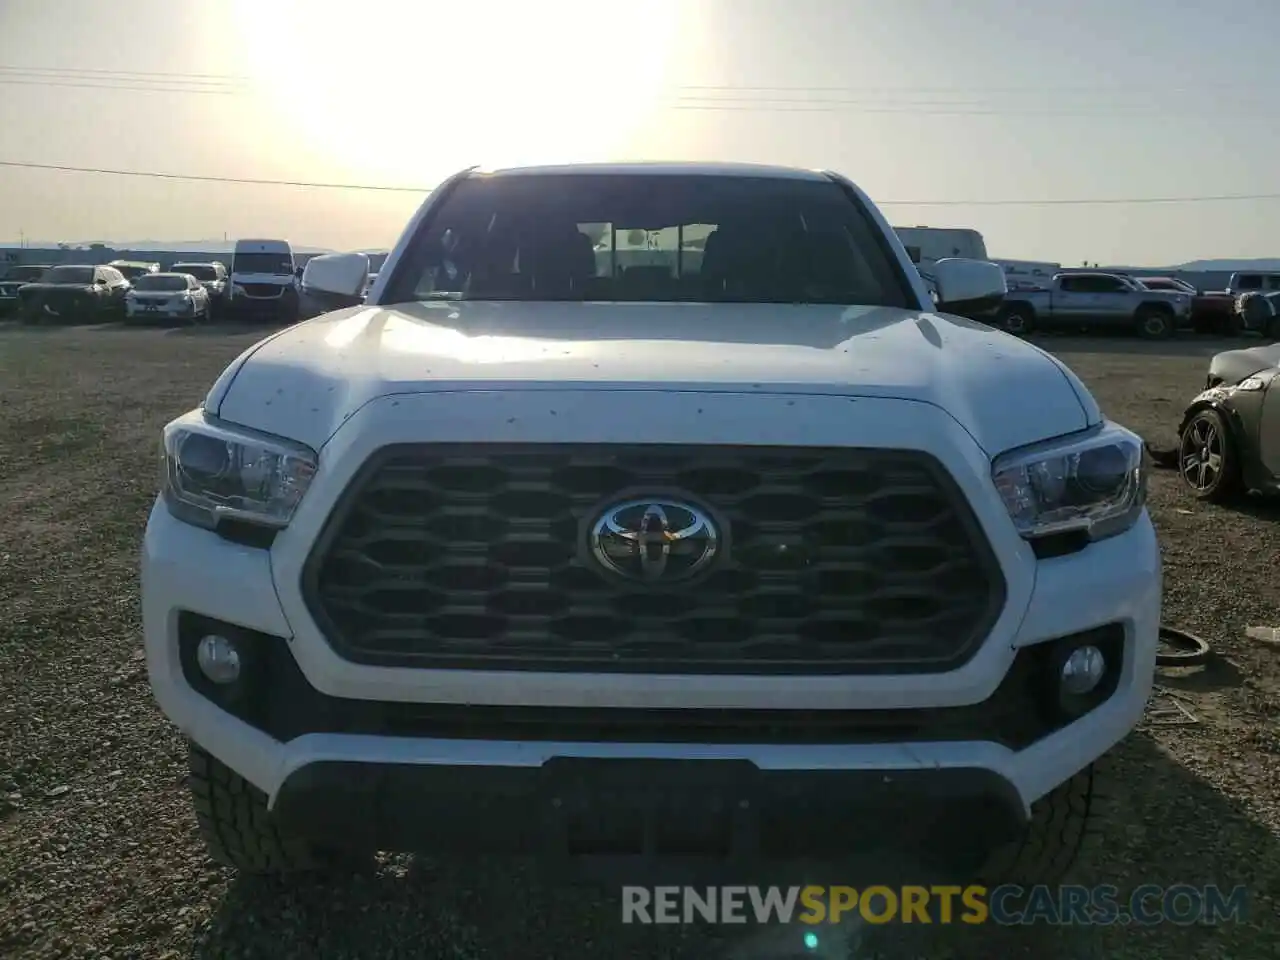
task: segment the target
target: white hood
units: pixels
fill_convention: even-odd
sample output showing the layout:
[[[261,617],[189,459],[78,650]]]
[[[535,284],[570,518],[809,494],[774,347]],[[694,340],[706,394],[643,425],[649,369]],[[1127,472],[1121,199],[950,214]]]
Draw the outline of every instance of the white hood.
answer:
[[[682,391],[810,394],[891,398],[930,403],[948,412],[991,454],[1083,429],[1100,418],[1096,405],[1073,374],[1043,351],[989,327],[952,316],[886,308],[756,304],[626,304],[503,302],[455,302],[355,308],[331,313],[285,329],[242,356],[212,389],[205,407],[228,421],[291,438],[319,449],[350,415],[369,401],[388,394],[513,388]]]

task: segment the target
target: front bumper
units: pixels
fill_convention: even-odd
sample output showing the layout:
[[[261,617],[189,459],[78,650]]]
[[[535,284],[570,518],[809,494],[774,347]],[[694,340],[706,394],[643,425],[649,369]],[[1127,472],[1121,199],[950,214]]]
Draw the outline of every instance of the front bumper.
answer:
[[[1033,803],[1106,752],[1135,726],[1150,694],[1160,613],[1161,565],[1153,528],[1145,514],[1130,531],[1067,556],[1039,560],[1016,534],[989,480],[989,460],[950,418],[925,405],[868,400],[856,426],[822,408],[836,399],[789,400],[784,397],[701,397],[699,411],[723,443],[743,442],[733,433],[759,433],[767,443],[794,441],[776,415],[804,416],[809,442],[821,445],[837,430],[850,445],[895,446],[906,436],[937,455],[961,486],[1000,562],[1007,586],[1005,607],[980,650],[961,667],[944,673],[880,676],[639,675],[424,669],[355,664],[339,657],[311,618],[300,591],[303,563],[334,502],[369,455],[379,447],[439,430],[443,442],[474,430],[487,407],[529,410],[517,396],[471,397],[472,420],[433,416],[413,397],[371,405],[352,417],[324,449],[320,472],[292,524],[266,549],[238,544],[174,520],[158,502],[148,524],[142,563],[144,629],[151,684],[162,710],[186,735],[265,792],[279,816],[330,836],[371,830],[379,847],[489,844],[537,848],[569,799],[559,784],[593,779],[595,771],[560,774],[567,760],[663,761],[655,776],[677,784],[711,778],[703,792],[724,811],[768,807],[770,828],[742,827],[730,847],[799,843],[785,831],[835,798],[842,808],[866,798],[880,828],[908,805],[925,810],[921,828],[944,820],[960,834],[984,809],[995,834],[1017,829]],[[719,711],[920,711],[983,704],[992,698],[1023,652],[1060,637],[1105,627],[1121,633],[1124,664],[1112,696],[1083,717],[1024,746],[986,737],[853,738],[782,742],[752,735],[678,738],[569,735],[466,734],[446,725],[389,732],[385,726],[337,722],[273,735],[225,710],[192,686],[181,655],[182,623],[193,614],[277,638],[311,694],[390,715],[419,706],[472,713],[540,710]],[[634,790],[590,784],[576,788],[575,803],[623,804]],[[601,395],[586,415],[617,424],[615,401]],[[639,443],[665,440],[644,435],[667,421],[631,419]],[[561,437],[543,437],[531,416],[522,424],[530,442],[553,442]],[[443,821],[417,812],[435,803],[451,811]],[[593,430],[577,423],[558,426],[595,441]],[[638,820],[653,825],[673,818],[656,814]],[[669,802],[659,795],[649,809],[664,810]],[[961,824],[941,814],[954,806]]]
[[[126,308],[126,319],[130,322],[137,323],[156,322],[166,320],[191,320],[198,316],[199,310],[195,304],[189,304],[178,306],[167,304],[158,305],[154,307],[129,301]]]

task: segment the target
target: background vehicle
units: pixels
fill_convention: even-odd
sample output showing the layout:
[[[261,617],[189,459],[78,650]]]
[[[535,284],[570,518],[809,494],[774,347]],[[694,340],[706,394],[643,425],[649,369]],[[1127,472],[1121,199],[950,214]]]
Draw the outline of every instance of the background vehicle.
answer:
[[[156,262],[115,260],[107,264],[122,274],[126,280],[131,283],[140,276],[161,271],[160,264]]]
[[[297,319],[298,309],[297,268],[289,241],[265,239],[243,239],[236,242],[229,280],[229,294],[225,303],[231,313],[240,318],[269,318],[288,323]]]
[[[24,285],[18,289],[19,314],[25,322],[56,323],[74,323],[103,322],[122,319],[125,313],[124,302],[130,285],[120,273],[110,266],[78,265],[58,265],[49,268],[37,282]]]
[[[8,316],[16,311],[18,302],[18,289],[25,284],[38,281],[49,268],[48,264],[40,265],[27,264],[10,266],[0,274],[0,317]]]
[[[1220,292],[1203,293],[1187,281],[1171,277],[1143,277],[1134,278],[1144,289],[1191,295],[1191,320],[1193,329],[1198,333],[1228,335],[1235,332],[1233,302],[1231,298]]]
[[[192,323],[207,322],[211,319],[211,299],[208,292],[197,278],[187,273],[161,272],[138,277],[126,297],[127,321],[137,323],[182,319]]]
[[[1183,482],[1197,498],[1218,502],[1229,500],[1248,490],[1280,491],[1280,351],[1280,343],[1220,353],[1211,360],[1206,389],[1188,404],[1178,430],[1178,468]]]
[[[1147,290],[1133,279],[1118,274],[1096,273],[1063,273],[1055,276],[1046,291],[1015,291],[1007,294],[1000,315],[1001,323],[1008,332],[1024,335],[1037,328],[1100,326],[1130,328],[1143,337],[1156,338],[1172,336],[1178,327],[1189,324],[1192,298],[1189,294]]]
[[[637,164],[511,170],[451,177],[423,203],[363,303],[370,261],[360,253],[311,260],[302,286],[350,306],[276,334],[242,355],[200,406],[165,428],[169,481],[148,522],[141,578],[148,668],[160,707],[190,738],[197,818],[212,855],[245,871],[304,869],[385,849],[483,849],[564,857],[606,852],[659,872],[686,855],[718,863],[744,849],[768,859],[875,857],[897,846],[971,867],[997,853],[1001,878],[1054,875],[1073,859],[1090,812],[1094,761],[1134,727],[1151,690],[1159,604],[1159,554],[1144,502],[1141,440],[1105,419],[1083,385],[1056,359],[999,331],[948,315],[998,300],[1006,286],[997,265],[949,257],[936,263],[936,305],[884,218],[854,184],[835,174],[747,165]],[[648,236],[632,247],[665,256],[620,264],[601,255],[587,227]],[[682,232],[709,226],[698,262],[685,262]]]
[[[1280,274],[1252,272],[1236,272],[1231,275],[1226,291],[1227,295],[1235,298],[1242,294],[1250,292],[1262,292],[1266,293],[1280,291]]]
[[[212,310],[216,312],[224,306],[224,299],[227,293],[228,274],[225,265],[220,262],[178,262],[173,265],[170,272],[189,274],[199,280],[209,295]]]
[[[1240,295],[1234,302],[1232,331],[1258,333],[1270,339],[1280,339],[1280,292],[1251,291]]]

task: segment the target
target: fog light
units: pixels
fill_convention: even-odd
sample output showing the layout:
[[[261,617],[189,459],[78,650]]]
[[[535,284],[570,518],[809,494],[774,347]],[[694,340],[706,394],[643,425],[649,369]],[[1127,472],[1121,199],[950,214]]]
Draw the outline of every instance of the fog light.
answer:
[[[1081,696],[1089,694],[1096,689],[1106,673],[1107,665],[1102,651],[1097,647],[1090,645],[1083,645],[1073,650],[1063,664],[1060,675],[1061,692],[1069,696]]]
[[[207,635],[200,639],[197,648],[197,664],[206,677],[215,684],[223,685],[233,683],[240,677],[241,661],[240,655],[232,641],[220,635]]]

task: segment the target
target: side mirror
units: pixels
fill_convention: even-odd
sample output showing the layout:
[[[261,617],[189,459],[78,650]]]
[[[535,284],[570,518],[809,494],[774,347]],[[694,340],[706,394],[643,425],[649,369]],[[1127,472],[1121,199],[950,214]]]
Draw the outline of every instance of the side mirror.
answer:
[[[369,272],[367,256],[359,253],[322,255],[311,258],[305,266],[302,276],[302,288],[305,295],[314,297],[331,309],[357,305],[362,301],[365,282]]]
[[[998,307],[1007,293],[1007,285],[1003,269],[998,265],[990,262],[958,258],[941,259],[936,263],[933,276],[937,293],[937,311],[962,315],[985,312]]]
[[[919,265],[922,260],[922,253],[920,247],[916,246],[906,246],[906,250],[910,259],[913,264]]]

